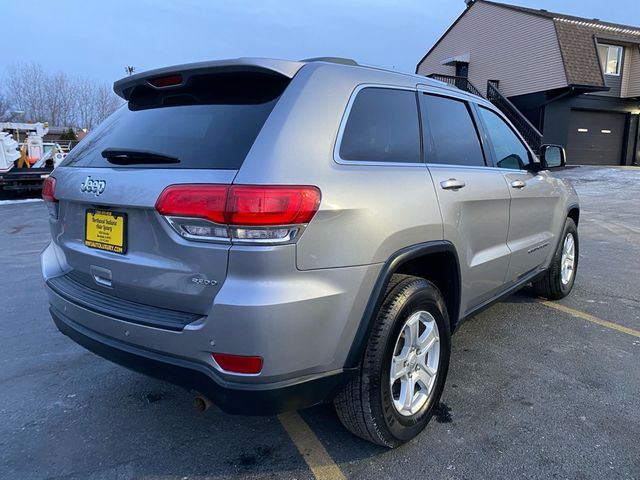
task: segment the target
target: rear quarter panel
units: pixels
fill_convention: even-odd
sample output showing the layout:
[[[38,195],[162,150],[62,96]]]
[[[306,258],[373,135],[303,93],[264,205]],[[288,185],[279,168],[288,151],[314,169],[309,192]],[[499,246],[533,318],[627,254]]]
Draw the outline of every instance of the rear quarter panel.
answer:
[[[317,185],[323,194],[320,209],[297,244],[297,269],[304,270],[362,265],[384,262],[396,251],[409,245],[443,238],[442,221],[431,177],[425,165],[407,166],[387,166],[345,165],[334,162],[334,150],[341,122],[352,94],[359,84],[394,85],[415,88],[415,80],[379,71],[356,68],[318,63],[307,65],[300,70],[276,106],[235,179],[235,183],[257,183]]]

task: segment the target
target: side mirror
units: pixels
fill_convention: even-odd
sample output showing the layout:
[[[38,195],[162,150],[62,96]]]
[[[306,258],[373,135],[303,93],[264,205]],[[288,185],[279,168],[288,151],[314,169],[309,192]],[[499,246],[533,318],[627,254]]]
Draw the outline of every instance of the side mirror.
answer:
[[[540,166],[542,170],[564,167],[566,163],[566,155],[565,151],[563,147],[559,145],[543,145],[541,148],[540,161],[541,165]]]

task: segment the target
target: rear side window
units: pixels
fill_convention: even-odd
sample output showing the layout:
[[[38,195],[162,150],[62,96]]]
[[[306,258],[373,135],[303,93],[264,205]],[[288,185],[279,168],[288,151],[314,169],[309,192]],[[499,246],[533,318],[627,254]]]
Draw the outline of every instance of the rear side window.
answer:
[[[369,87],[361,90],[357,95],[351,108],[343,134],[339,151],[340,158],[344,160],[398,163],[416,163],[421,162],[419,124],[416,97],[414,91]]]
[[[262,91],[252,95],[258,88],[251,89],[248,79],[243,82],[235,78],[235,84],[243,86],[243,91],[228,84],[234,80],[229,78],[222,81],[218,78],[213,82],[205,82],[167,94],[161,95],[154,91],[142,92],[114,113],[73,150],[64,161],[63,166],[136,168],[239,169],[286,85],[279,83],[269,92]],[[114,163],[103,156],[103,152],[110,150],[127,152],[131,161]],[[146,156],[142,162],[133,157],[141,152]],[[162,160],[155,162],[148,158],[150,154]],[[179,160],[176,162],[167,162],[165,157]]]
[[[477,131],[466,102],[454,99],[434,95],[422,94],[423,106],[423,121],[425,140],[425,155],[427,163],[472,166],[486,166]]]

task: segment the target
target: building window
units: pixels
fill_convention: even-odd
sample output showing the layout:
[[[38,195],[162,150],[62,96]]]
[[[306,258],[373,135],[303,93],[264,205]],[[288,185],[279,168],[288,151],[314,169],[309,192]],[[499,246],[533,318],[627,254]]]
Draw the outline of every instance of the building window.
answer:
[[[623,47],[603,44],[598,44],[598,50],[603,71],[606,75],[619,75],[621,67]]]

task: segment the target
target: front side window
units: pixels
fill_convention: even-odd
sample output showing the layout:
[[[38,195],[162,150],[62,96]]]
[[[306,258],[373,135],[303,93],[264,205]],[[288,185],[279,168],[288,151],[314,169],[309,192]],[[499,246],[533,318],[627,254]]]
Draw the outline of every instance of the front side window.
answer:
[[[399,163],[420,163],[420,139],[416,97],[414,91],[371,87],[367,87],[358,92],[351,109],[344,130],[339,150],[339,157],[344,160]]]
[[[603,72],[608,75],[619,75],[621,66],[623,47],[603,44],[598,44],[598,50]]]
[[[531,160],[528,149],[504,120],[494,112],[484,107],[479,107],[480,114],[488,132],[493,148],[495,155],[497,167],[502,168],[521,170],[525,169]]]
[[[425,137],[425,154],[427,163],[469,166],[486,166],[477,131],[466,102],[450,98],[427,94],[423,94],[423,121]]]

